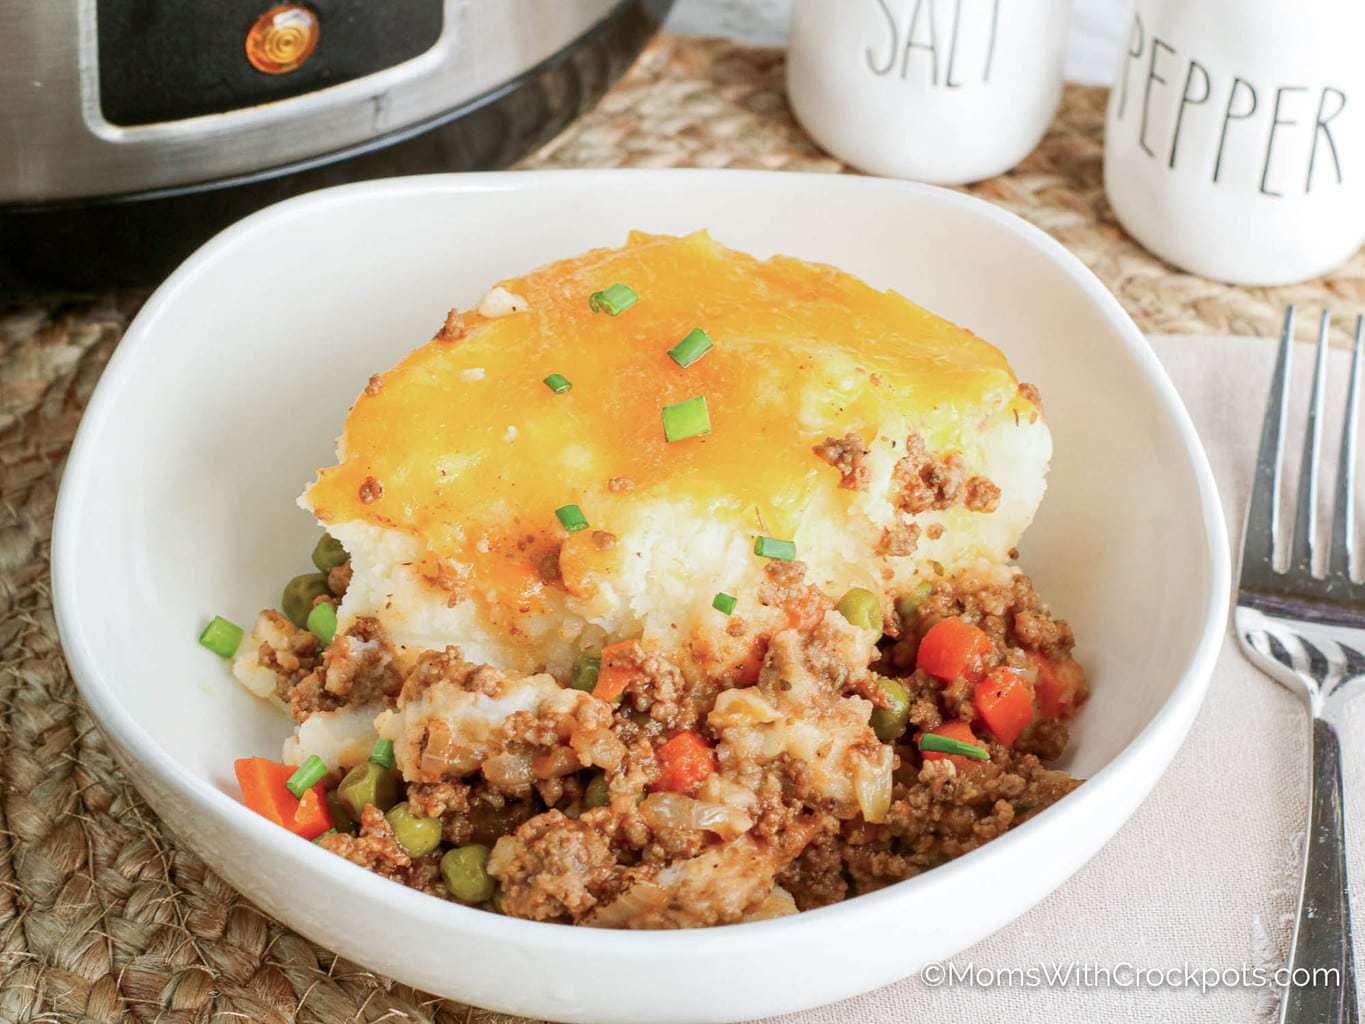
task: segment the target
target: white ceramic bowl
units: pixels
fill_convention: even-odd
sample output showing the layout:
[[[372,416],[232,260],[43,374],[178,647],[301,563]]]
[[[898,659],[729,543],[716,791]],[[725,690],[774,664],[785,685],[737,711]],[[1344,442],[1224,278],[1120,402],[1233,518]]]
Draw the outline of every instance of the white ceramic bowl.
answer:
[[[162,285],[129,328],[88,407],[65,472],[54,530],[53,573],[59,629],[79,688],[134,783],[175,834],[262,908],[316,942],[419,988],[510,1013],[597,1024],[732,1021],[817,1005],[882,985],[956,952],[1002,926],[1052,891],[1115,833],[1160,776],[1196,713],[1223,633],[1228,583],[1227,541],[1211,474],[1190,420],[1142,336],[1094,276],[1045,234],[991,205],[947,190],[865,178],[717,171],[576,171],[416,177],[347,186],[294,199],[254,215],[211,240]],[[277,755],[287,724],[233,682],[224,666],[195,643],[203,621],[217,612],[246,624],[306,562],[316,529],[293,501],[316,467],[329,462],[344,412],[369,377],[433,334],[450,306],[474,304],[491,281],[594,246],[619,244],[634,227],[665,233],[708,227],[721,242],[762,255],[781,253],[830,262],[883,287],[892,287],[1002,346],[1023,379],[1040,385],[1057,446],[1049,493],[1024,546],[1023,563],[1074,627],[1095,689],[1075,739],[1070,767],[1091,781],[1037,818],[946,866],[872,894],[787,919],[698,931],[648,934],[589,930],[515,920],[440,901],[387,882],[273,826],[237,802],[231,762],[242,755]]]

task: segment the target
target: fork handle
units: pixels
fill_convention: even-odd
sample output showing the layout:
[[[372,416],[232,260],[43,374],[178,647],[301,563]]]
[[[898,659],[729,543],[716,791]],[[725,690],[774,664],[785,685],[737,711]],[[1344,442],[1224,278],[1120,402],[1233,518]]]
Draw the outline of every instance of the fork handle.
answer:
[[[1342,767],[1339,740],[1332,724],[1314,715],[1312,725],[1311,809],[1297,919],[1289,958],[1292,970],[1309,981],[1309,985],[1287,986],[1282,997],[1281,1024],[1356,1024],[1359,1019],[1356,1000],[1345,850]],[[1333,971],[1325,977],[1312,978],[1314,969]]]

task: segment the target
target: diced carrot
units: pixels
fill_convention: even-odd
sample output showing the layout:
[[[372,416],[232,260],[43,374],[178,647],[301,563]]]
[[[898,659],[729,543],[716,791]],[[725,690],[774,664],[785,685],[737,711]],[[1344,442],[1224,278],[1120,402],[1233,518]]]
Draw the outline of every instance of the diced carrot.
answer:
[[[654,787],[657,790],[684,793],[693,789],[708,777],[715,769],[714,753],[703,737],[694,732],[681,732],[669,739],[656,750],[656,759],[662,772]]]
[[[622,697],[628,685],[638,674],[638,670],[624,652],[634,644],[633,640],[605,646],[601,653],[601,660],[598,678],[592,692],[594,696],[609,703],[614,703]]]
[[[333,826],[326,805],[324,784],[320,783],[305,792],[303,800],[296,799],[285,784],[295,770],[295,766],[282,765],[263,758],[237,759],[234,766],[245,805],[278,825],[306,838],[313,838]]]
[[[767,640],[763,638],[758,638],[753,643],[745,657],[736,668],[736,681],[738,686],[750,686],[756,684],[762,669],[766,657],[767,647]]]
[[[978,713],[998,742],[1010,747],[1034,719],[1033,693],[1025,680],[1008,668],[1001,667],[994,670],[974,685],[973,702]]]
[[[936,622],[921,639],[917,654],[917,667],[946,684],[962,677],[973,683],[983,672],[983,660],[994,650],[991,640],[985,632],[956,616]]]
[[[264,758],[247,758],[237,760],[234,765],[244,804],[253,810],[282,827],[290,828],[299,801],[290,793],[285,784],[295,770],[289,766],[281,765]]]
[[[799,595],[788,600],[783,606],[789,628],[804,631],[811,630],[822,621],[827,607],[825,598],[815,587],[803,589]]]
[[[1084,695],[1084,671],[1074,659],[1068,657],[1064,662],[1057,663],[1033,651],[1030,658],[1037,670],[1037,680],[1035,688],[1038,710],[1046,718],[1065,718],[1074,713]]]
[[[304,792],[292,819],[291,830],[306,839],[313,839],[334,826],[327,806],[325,785],[320,782]]]
[[[984,746],[973,732],[969,723],[962,720],[954,720],[945,723],[940,727],[927,731],[934,734],[978,746]],[[960,770],[980,763],[962,755],[920,750],[921,757],[926,761],[947,759],[953,762]],[[916,735],[916,745],[918,749],[918,739],[925,734],[921,732]]]

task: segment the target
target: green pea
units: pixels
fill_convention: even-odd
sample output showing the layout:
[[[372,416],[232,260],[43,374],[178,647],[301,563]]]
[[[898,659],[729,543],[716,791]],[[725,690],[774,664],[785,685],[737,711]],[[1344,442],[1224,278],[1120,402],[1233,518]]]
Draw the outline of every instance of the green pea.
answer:
[[[337,790],[341,798],[350,809],[354,818],[359,821],[366,805],[373,805],[385,812],[399,801],[400,789],[398,773],[393,769],[387,769],[367,761],[351,769],[343,779]]]
[[[432,852],[439,847],[442,834],[442,826],[439,818],[429,818],[413,815],[406,801],[393,806],[387,813],[386,818],[393,829],[399,843],[410,857],[420,857]]]
[[[902,620],[909,620],[914,616],[919,606],[928,596],[932,589],[932,585],[927,581],[919,583],[913,591],[899,596],[895,599],[895,608]]]
[[[840,600],[835,609],[852,624],[859,628],[881,632],[883,626],[881,605],[877,596],[865,588],[856,587],[849,590]]]
[[[877,681],[888,699],[889,708],[875,708],[872,713],[870,723],[877,737],[884,742],[892,742],[904,733],[908,723],[910,708],[909,694],[903,685],[896,680],[878,676]]]
[[[609,788],[605,776],[600,773],[594,775],[585,788],[584,797],[584,807],[590,809],[607,806],[610,802]]]
[[[328,533],[324,533],[315,546],[311,556],[313,563],[319,571],[325,573],[349,561],[349,556],[340,542]]]
[[[307,618],[315,599],[320,596],[330,596],[326,574],[322,573],[311,573],[294,577],[285,585],[280,606],[288,619],[296,626],[301,629],[306,627]]]
[[[573,664],[570,674],[568,685],[574,689],[591,693],[597,683],[601,662],[601,655],[597,652],[586,651],[579,654]]]
[[[495,883],[487,871],[486,866],[490,852],[488,848],[479,844],[472,843],[452,849],[445,853],[440,862],[440,870],[450,895],[458,901],[469,904],[482,903],[492,899],[495,889]]]
[[[358,830],[358,822],[348,802],[342,796],[339,790],[334,789],[327,792],[326,797],[326,805],[335,831],[353,834]]]

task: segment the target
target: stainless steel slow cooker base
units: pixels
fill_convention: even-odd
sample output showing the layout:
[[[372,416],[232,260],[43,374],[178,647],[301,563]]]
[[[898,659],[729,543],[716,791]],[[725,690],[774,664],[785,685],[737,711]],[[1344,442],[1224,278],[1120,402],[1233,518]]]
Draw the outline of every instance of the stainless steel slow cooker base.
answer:
[[[0,205],[0,292],[8,296],[37,292],[82,291],[155,284],[208,237],[255,209],[301,193],[361,179],[419,173],[489,169],[507,165],[552,136],[589,107],[628,66],[665,17],[673,0],[628,0],[575,41],[511,81],[425,121],[307,161],[205,183],[90,200],[20,205]]]

